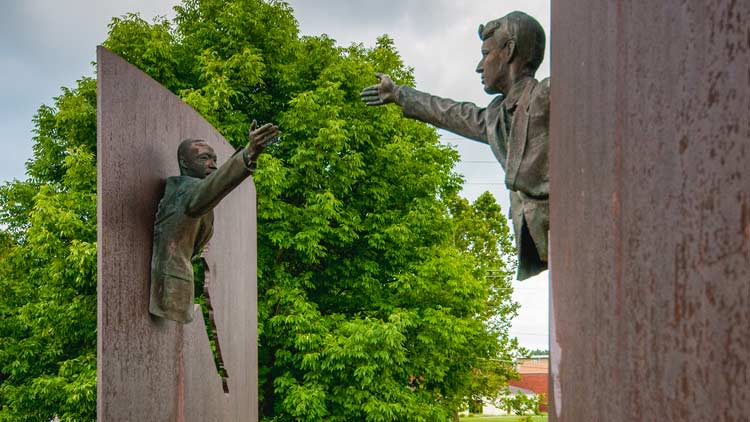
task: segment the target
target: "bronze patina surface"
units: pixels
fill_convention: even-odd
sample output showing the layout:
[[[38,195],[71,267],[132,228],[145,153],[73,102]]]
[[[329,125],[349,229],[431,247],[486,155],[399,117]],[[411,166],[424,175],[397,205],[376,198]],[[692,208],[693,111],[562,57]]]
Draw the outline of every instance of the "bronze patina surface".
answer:
[[[196,319],[188,325],[149,315],[149,304],[153,231],[157,205],[165,190],[165,179],[180,173],[176,152],[181,140],[192,137],[204,140],[221,158],[231,157],[235,152],[213,127],[177,97],[142,72],[102,47],[97,54],[98,76],[97,145],[98,245],[97,419],[108,422],[156,421],[257,421],[258,409],[255,188],[251,176],[226,195],[214,209],[213,236],[203,252],[218,340],[228,377],[226,394],[215,366],[201,311],[193,311]]]
[[[712,421],[745,422],[750,418],[750,2],[727,0],[705,1],[674,0],[644,1],[553,0],[552,4],[552,75],[550,138],[551,201],[551,340],[552,378],[550,422]]]
[[[199,256],[213,234],[214,215],[213,210],[221,200],[250,175],[255,167],[258,156],[269,143],[277,139],[278,129],[275,125],[268,124],[250,132],[249,144],[230,157],[221,167],[217,168],[217,157],[212,147],[205,140],[190,138],[182,141],[176,151],[181,175],[167,178],[165,193],[160,201],[155,221],[151,267],[151,295],[149,311],[154,315],[186,324],[193,320],[193,306],[195,297],[192,258]]]
[[[366,88],[361,93],[362,101],[371,106],[395,103],[401,107],[405,116],[429,123],[476,141],[489,144],[496,158],[505,171],[505,185],[510,190],[511,204],[511,215],[519,257],[518,266],[518,279],[523,280],[547,269],[549,217],[549,182],[548,155],[549,121],[549,78],[539,82],[533,77],[543,58],[545,46],[545,34],[540,24],[533,17],[521,12],[514,12],[479,27],[482,57],[476,69],[488,94],[498,94],[486,108],[467,102],[460,102],[431,95],[406,86],[396,85],[388,76],[379,74],[380,83]]]

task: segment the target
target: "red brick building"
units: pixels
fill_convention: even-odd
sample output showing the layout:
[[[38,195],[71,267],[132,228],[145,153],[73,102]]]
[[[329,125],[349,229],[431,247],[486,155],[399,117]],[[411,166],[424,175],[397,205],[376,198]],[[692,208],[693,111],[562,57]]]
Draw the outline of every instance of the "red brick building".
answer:
[[[539,409],[543,412],[547,412],[546,397],[548,397],[549,377],[549,360],[548,356],[535,356],[530,358],[520,359],[517,364],[517,371],[521,379],[508,381],[512,391],[516,388],[525,393],[543,394],[545,398],[544,405]]]

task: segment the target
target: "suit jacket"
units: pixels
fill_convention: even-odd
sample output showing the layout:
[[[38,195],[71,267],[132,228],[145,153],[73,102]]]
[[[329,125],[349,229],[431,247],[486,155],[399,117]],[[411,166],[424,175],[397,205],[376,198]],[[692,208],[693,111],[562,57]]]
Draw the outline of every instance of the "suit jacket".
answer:
[[[518,279],[523,280],[546,269],[549,221],[549,180],[548,157],[549,122],[549,78],[540,82],[530,76],[515,83],[506,97],[497,96],[486,108],[481,108],[472,103],[455,101],[431,95],[406,86],[400,87],[395,100],[402,108],[405,116],[423,121],[471,139],[489,144],[493,153],[505,171],[505,183],[510,192],[511,214],[518,253]]]
[[[157,316],[183,323],[193,321],[194,287],[194,277],[192,263],[192,258],[199,255],[213,234],[213,208],[232,190],[251,174],[244,160],[243,154],[234,154],[228,161],[204,179],[187,176],[169,177],[166,182],[165,192],[159,204],[154,227],[153,248],[151,264],[151,282],[149,312]]]

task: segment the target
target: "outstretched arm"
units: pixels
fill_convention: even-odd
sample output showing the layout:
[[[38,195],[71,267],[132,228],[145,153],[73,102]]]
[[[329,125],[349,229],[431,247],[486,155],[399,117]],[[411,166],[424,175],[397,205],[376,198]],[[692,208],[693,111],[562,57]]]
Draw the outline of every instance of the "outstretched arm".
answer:
[[[378,106],[391,103],[396,103],[401,107],[405,116],[419,120],[468,138],[484,143],[488,143],[488,121],[486,109],[469,102],[457,102],[452,100],[431,95],[407,86],[401,86],[394,83],[389,76],[378,72],[377,77],[380,83],[364,88],[360,95],[362,101],[369,106]]]
[[[280,133],[278,127],[270,123],[256,129],[253,122],[249,135],[249,141],[245,148],[234,155],[215,171],[201,181],[201,186],[191,200],[186,211],[187,215],[197,217],[206,213],[212,209],[229,193],[246,178],[254,172],[257,159],[266,147],[276,142]]]

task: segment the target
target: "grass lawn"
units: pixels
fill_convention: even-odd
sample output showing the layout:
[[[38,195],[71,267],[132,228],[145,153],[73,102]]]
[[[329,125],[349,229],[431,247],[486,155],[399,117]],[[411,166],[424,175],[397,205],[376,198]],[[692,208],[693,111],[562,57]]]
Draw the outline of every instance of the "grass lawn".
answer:
[[[521,422],[525,420],[523,416],[465,416],[460,418],[460,422]],[[532,416],[532,421],[537,422],[547,422],[549,417],[545,414],[541,416]]]

